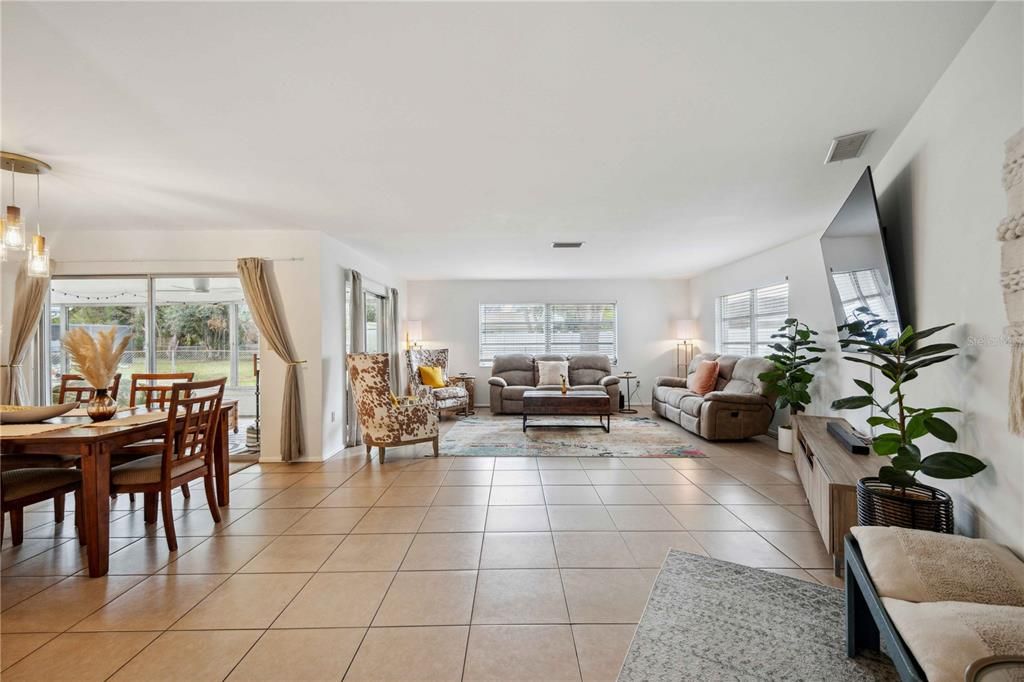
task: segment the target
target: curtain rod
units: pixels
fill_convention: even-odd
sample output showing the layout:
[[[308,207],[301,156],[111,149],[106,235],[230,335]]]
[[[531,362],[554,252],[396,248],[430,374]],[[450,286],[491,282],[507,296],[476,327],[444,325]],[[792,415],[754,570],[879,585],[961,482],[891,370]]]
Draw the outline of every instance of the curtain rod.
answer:
[[[239,259],[213,259],[191,258],[137,258],[135,259],[79,259],[75,260],[59,259],[59,264],[94,263],[137,263],[141,262],[164,263],[234,263]],[[304,257],[290,257],[288,258],[262,258],[262,260],[274,262],[288,262],[305,261]]]

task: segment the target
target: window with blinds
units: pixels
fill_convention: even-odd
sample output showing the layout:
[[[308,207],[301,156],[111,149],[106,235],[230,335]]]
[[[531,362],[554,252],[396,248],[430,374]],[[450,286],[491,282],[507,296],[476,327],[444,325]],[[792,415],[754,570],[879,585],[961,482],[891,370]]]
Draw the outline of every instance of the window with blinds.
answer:
[[[555,353],[569,355],[585,352],[594,352],[608,355],[614,365],[617,361],[617,324],[616,303],[532,304],[480,304],[479,309],[479,361],[482,366],[490,366],[495,355],[501,353]]]
[[[883,288],[879,269],[864,269],[847,272],[832,272],[832,278],[844,310],[845,320],[849,322],[859,318],[854,311],[861,307],[867,307],[872,314],[887,322],[885,326],[890,338],[900,335],[896,322],[897,316],[891,296],[887,296]]]
[[[722,354],[747,355],[766,355],[771,352],[772,336],[788,317],[788,282],[722,296],[717,301],[716,307],[718,352]]]

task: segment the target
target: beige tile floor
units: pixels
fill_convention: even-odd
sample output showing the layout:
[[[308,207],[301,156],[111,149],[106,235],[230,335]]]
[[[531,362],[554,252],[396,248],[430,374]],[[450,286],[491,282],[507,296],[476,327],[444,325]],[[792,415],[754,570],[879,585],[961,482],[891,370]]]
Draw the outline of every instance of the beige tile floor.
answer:
[[[175,500],[179,552],[168,554],[160,526],[146,527],[141,511],[121,495],[112,511],[110,576],[94,580],[83,576],[84,556],[74,539],[72,522],[56,525],[45,503],[26,514],[26,541],[17,549],[4,541],[0,579],[0,657],[3,680],[554,680],[614,680],[666,551],[677,548],[828,584],[836,584],[789,457],[775,452],[772,441],[708,444],[680,429],[680,439],[706,451],[706,459],[516,458],[430,458],[423,447],[390,449],[387,464],[369,463],[358,449],[323,462],[257,465],[232,476],[233,500],[221,524],[213,524],[201,493]]]

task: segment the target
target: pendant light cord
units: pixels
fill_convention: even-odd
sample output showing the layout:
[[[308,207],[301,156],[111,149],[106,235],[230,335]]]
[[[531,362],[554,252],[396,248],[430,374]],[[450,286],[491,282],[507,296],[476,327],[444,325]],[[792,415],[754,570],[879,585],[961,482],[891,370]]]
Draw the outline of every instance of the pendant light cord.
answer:
[[[40,227],[40,178],[38,173],[36,174],[37,184],[37,209],[36,213],[37,223],[37,236],[41,234]]]

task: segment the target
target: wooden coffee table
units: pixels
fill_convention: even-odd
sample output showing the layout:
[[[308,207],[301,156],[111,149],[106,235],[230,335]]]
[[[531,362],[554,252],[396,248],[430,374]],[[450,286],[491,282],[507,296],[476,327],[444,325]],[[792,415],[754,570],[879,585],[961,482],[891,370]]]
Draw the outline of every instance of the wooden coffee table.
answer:
[[[611,408],[608,394],[601,391],[573,391],[563,394],[559,391],[526,391],[523,396],[523,432],[525,433],[528,427],[563,427],[569,425],[556,423],[538,424],[527,423],[530,416],[599,416],[599,424],[573,424],[572,427],[599,427],[610,433]]]

